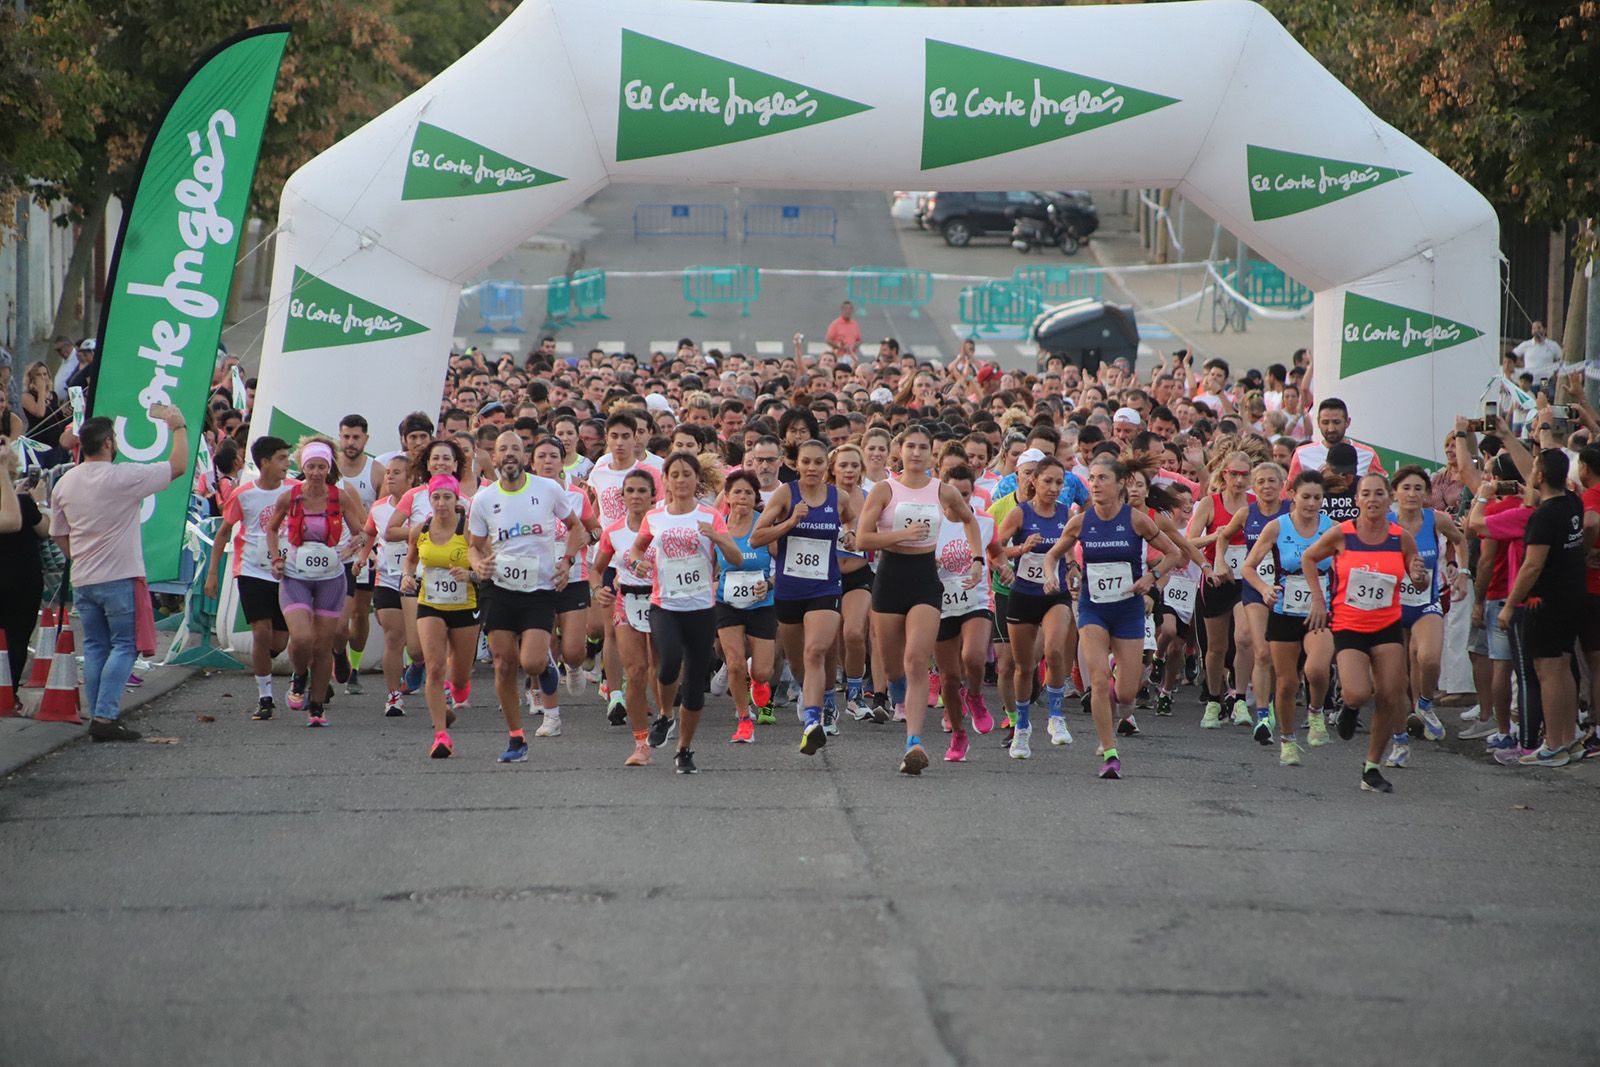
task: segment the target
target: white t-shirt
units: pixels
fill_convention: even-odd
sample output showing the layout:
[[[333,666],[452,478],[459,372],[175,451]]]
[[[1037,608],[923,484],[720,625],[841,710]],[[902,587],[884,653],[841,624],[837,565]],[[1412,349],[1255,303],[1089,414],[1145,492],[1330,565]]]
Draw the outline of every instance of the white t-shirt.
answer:
[[[522,488],[508,491],[499,480],[480,491],[470,512],[468,527],[473,536],[487,537],[498,564],[503,559],[525,559],[537,585],[543,588],[551,588],[558,549],[556,539],[557,520],[573,517],[574,509],[567,490],[554,480],[526,474]]]
[[[964,524],[941,515],[934,554],[938,564],[943,593],[941,600],[941,618],[955,618],[994,608],[987,556],[982,557],[984,568],[982,577],[974,587],[966,589],[965,584],[973,559]],[[986,548],[994,542],[998,524],[986,511],[975,510],[980,532],[980,541]]]
[[[273,574],[267,552],[266,530],[272,507],[284,492],[297,482],[293,479],[287,479],[272,489],[262,488],[253,481],[242,484],[223,507],[223,519],[234,524],[233,545],[233,574],[274,582],[278,580]],[[280,536],[279,547],[280,556],[284,553],[287,540]]]
[[[1512,351],[1524,360],[1523,370],[1531,374],[1536,383],[1548,378],[1556,371],[1562,360],[1563,351],[1560,345],[1548,337],[1542,341],[1536,341],[1531,338],[1520,342]]]
[[[700,531],[699,524],[704,521],[722,533],[727,531],[725,517],[710,508],[700,505],[683,514],[670,514],[664,504],[648,512],[641,525],[640,536],[650,535],[648,550],[654,564],[652,576],[652,604],[674,611],[704,610],[713,607],[716,574],[715,557],[717,550],[710,538]]]
[[[614,469],[609,456],[601,459],[589,473],[588,484],[596,498],[600,513],[600,522],[604,525],[610,525],[623,517],[625,513],[622,492],[623,481],[629,473],[642,466],[653,474],[656,485],[656,498],[660,496],[660,475],[651,466],[637,462],[628,468]]]
[[[372,551],[377,561],[376,581],[378,585],[395,590],[399,589],[408,547],[408,539],[402,538],[388,542],[384,537],[384,533],[397,505],[386,497],[376,501],[371,505],[366,529],[374,539]]]

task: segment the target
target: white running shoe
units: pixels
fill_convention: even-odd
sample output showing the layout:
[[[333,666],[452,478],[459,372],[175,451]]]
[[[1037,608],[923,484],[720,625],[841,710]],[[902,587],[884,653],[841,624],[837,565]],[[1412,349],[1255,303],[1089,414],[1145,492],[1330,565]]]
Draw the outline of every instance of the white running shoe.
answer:
[[[715,696],[726,696],[729,692],[728,669],[725,663],[718,668],[709,683],[710,693]]]
[[[1051,744],[1061,746],[1073,744],[1073,739],[1064,716],[1051,716],[1048,721],[1048,730]]]
[[[480,633],[476,651],[476,661],[482,663],[488,663],[492,662],[492,656],[487,643],[486,635]]]
[[[1029,741],[1032,727],[1016,729],[1008,751],[1009,756],[1014,759],[1028,759],[1031,755],[1031,749]]]
[[[1440,742],[1446,738],[1446,730],[1433,708],[1425,710],[1419,710],[1417,714],[1424,724],[1424,738],[1429,741]]]
[[[554,714],[546,714],[541,725],[535,732],[535,737],[559,737],[562,732],[560,715]]]
[[[1460,712],[1460,717],[1463,722],[1469,723],[1479,718],[1481,706],[1476,704]]]

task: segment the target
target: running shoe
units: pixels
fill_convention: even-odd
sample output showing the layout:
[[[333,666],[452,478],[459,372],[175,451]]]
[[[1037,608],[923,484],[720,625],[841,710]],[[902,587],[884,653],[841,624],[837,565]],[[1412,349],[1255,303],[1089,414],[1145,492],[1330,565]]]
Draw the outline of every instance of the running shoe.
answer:
[[[1406,722],[1406,730],[1409,735],[1420,739],[1424,736],[1425,724],[1418,711],[1415,708],[1408,714]]]
[[[907,748],[898,767],[899,773],[918,777],[929,764],[929,759],[926,752],[922,746],[918,744]]]
[[[430,759],[443,759],[450,758],[453,754],[453,745],[448,733],[440,730],[436,735],[430,750]]]
[[[1519,761],[1520,765],[1527,766],[1557,768],[1566,766],[1570,761],[1570,756],[1566,747],[1554,750],[1550,749],[1542,744],[1541,747],[1522,756]]]
[[[1117,781],[1121,776],[1121,764],[1118,756],[1109,756],[1104,759],[1098,772],[1098,778]]]
[[[487,642],[486,634],[480,632],[475,653],[476,662],[485,663],[492,663],[492,655]]]
[[[748,716],[738,720],[735,731],[730,739],[730,743],[752,744],[755,738],[754,723]]]
[[[1141,685],[1136,695],[1135,702],[1135,707],[1142,709],[1149,709],[1153,706],[1149,685]]]
[[[951,733],[953,729],[949,714],[949,709],[945,708],[941,717],[941,728],[944,733]]]
[[[943,706],[942,688],[939,673],[935,671],[930,671],[928,678],[929,691],[926,705],[930,708]]]
[[[1410,746],[1407,740],[1401,740],[1410,738],[1410,733],[1393,735],[1383,758],[1383,765],[1392,768],[1404,768],[1408,765]]]
[[[623,725],[627,719],[626,702],[621,693],[614,691],[610,697],[607,720],[610,725],[617,726]]]
[[[994,719],[983,698],[981,692],[968,692],[967,697],[967,713],[971,721],[973,729],[980,735],[987,735],[994,729]]]
[[[860,700],[846,702],[846,711],[854,720],[859,722],[864,721],[872,717],[873,711],[871,704]]]
[[[1481,712],[1481,705],[1476,704],[1460,712],[1460,718],[1463,723],[1470,723],[1479,719]]]
[[[891,721],[892,715],[890,708],[886,702],[877,702],[872,705],[872,721],[876,724],[885,724]]]
[[[1160,685],[1164,680],[1166,664],[1166,660],[1162,657],[1158,656],[1153,656],[1149,666],[1149,677]]]
[[[1157,696],[1155,706],[1157,716],[1164,717],[1172,715],[1172,697],[1170,693],[1165,691],[1160,691]]]
[[[341,685],[348,683],[352,674],[351,666],[347,650],[334,650],[332,655],[334,680]]]
[[[1054,745],[1063,746],[1072,744],[1073,739],[1064,716],[1053,716],[1048,718],[1047,729],[1050,741]]]
[[[709,692],[715,696],[726,696],[729,691],[729,681],[727,664],[723,663],[712,676],[709,683]]]
[[[360,678],[359,672],[353,669],[349,680],[345,685],[345,690],[348,695],[363,695],[364,691]]]
[[[1302,766],[1302,748],[1295,740],[1281,740],[1279,762],[1281,766]]]
[[[943,757],[945,762],[963,762],[967,760],[969,745],[969,737],[965,730],[953,732],[947,751]]]
[[[251,716],[252,720],[261,721],[270,720],[275,712],[275,705],[272,697],[261,697],[256,708]]]
[[[287,703],[290,709],[295,711],[304,710],[307,705],[307,690],[309,682],[308,674],[297,674],[291,676],[290,691],[287,698]]]
[[[671,715],[659,714],[649,725],[648,742],[651,748],[659,747],[665,743],[674,721]]]
[[[384,712],[385,717],[404,717],[403,696],[399,691],[391,691],[386,696]]]
[[[1516,746],[1516,736],[1511,733],[1502,733],[1497,730],[1490,734],[1484,739],[1486,751],[1492,752],[1511,748]]]
[[[1206,703],[1201,723],[1202,729],[1218,729],[1222,727],[1221,712],[1221,703],[1214,700]]]
[[[599,665],[585,666],[582,670],[584,680],[589,684],[594,684],[602,697],[608,696],[603,681],[603,672]]]
[[[1359,722],[1359,708],[1352,707],[1346,704],[1341,703],[1338,713],[1337,722],[1337,733],[1341,740],[1349,740],[1354,736]]]
[[[1273,725],[1271,713],[1265,710],[1260,710],[1257,714],[1253,737],[1255,741],[1264,746],[1270,745],[1273,734]]]
[[[1523,757],[1533,753],[1537,749],[1524,749],[1514,743],[1512,747],[1495,750],[1493,754],[1495,761],[1502,766],[1516,766],[1521,765]]]
[[[1307,746],[1312,747],[1322,747],[1328,743],[1328,736],[1325,718],[1319,711],[1313,711],[1308,715],[1307,728]]]
[[[405,668],[402,678],[402,692],[408,696],[422,690],[425,680],[425,664],[414,661]]]
[[[1009,745],[1009,754],[1012,759],[1028,759],[1031,755],[1030,739],[1031,733],[1031,728],[1016,728]]]
[[[769,705],[757,707],[755,720],[758,725],[774,725],[776,722],[776,716],[772,706],[768,704]]]
[[[807,755],[812,755],[826,745],[827,733],[820,719],[805,726],[799,748],[801,753]]]
[[[529,746],[525,737],[510,739],[508,749],[499,755],[498,762],[503,763],[517,763],[524,762],[528,759],[529,751]]]
[[[632,753],[625,762],[625,766],[649,766],[653,761],[647,741],[637,741]]]
[[[1119,735],[1126,736],[1137,736],[1140,732],[1134,716],[1130,714],[1121,718],[1116,727],[1116,731]]]
[[[683,775],[690,775],[699,773],[695,764],[692,750],[680,749],[674,755],[675,773]]]
[[[1015,728],[1008,722],[1004,727],[1004,736],[1001,742],[1001,747],[1009,749],[1015,737]]]
[[[580,668],[564,665],[563,669],[564,677],[564,686],[568,695],[575,696],[583,694],[586,688],[586,679],[584,673]]]
[[[895,705],[892,718],[893,721],[899,723],[906,721],[905,711],[903,703]]]
[[[1583,746],[1582,753],[1579,759],[1586,760],[1600,758],[1600,736],[1592,734],[1580,740]]]
[[[308,713],[307,727],[312,728],[324,727],[328,725],[327,720],[320,707],[313,706]]]
[[[830,701],[823,708],[822,726],[825,733],[829,735],[836,735],[840,734],[839,716],[836,704]]]
[[[1247,700],[1241,695],[1235,695],[1232,705],[1231,724],[1237,726],[1253,726],[1254,719],[1249,710]]]
[[[1496,732],[1496,726],[1493,720],[1475,720],[1465,725],[1458,735],[1459,738],[1468,740],[1481,739],[1487,738]]]
[[[1419,710],[1418,715],[1423,725],[1422,735],[1427,741],[1440,742],[1446,738],[1446,729],[1434,710],[1430,708],[1423,710]]]
[[[1361,791],[1370,791],[1384,793],[1393,793],[1393,785],[1385,779],[1377,768],[1368,768],[1363,771],[1360,782]]]
[[[562,730],[560,714],[546,713],[543,721],[535,733],[536,737],[545,738],[561,736]]]

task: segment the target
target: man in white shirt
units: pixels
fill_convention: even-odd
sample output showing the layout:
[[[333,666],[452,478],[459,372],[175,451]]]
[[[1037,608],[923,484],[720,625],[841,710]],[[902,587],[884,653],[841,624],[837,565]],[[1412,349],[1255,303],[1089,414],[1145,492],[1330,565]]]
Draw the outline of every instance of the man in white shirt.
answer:
[[[80,362],[77,349],[66,336],[58,336],[53,344],[61,362],[53,380],[53,387],[59,399],[63,402],[68,400],[67,381],[79,370]]]
[[[1531,325],[1532,336],[1515,347],[1512,351],[1523,361],[1523,370],[1531,374],[1536,385],[1540,385],[1554,375],[1562,360],[1563,352],[1560,345],[1547,337],[1544,324],[1535,320]]]

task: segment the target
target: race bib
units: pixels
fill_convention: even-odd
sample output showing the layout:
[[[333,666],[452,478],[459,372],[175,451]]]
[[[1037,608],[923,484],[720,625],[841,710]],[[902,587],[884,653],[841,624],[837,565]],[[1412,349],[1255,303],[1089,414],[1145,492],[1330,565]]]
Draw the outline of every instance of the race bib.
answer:
[[[1157,647],[1155,621],[1153,615],[1146,613],[1144,624],[1144,642],[1143,646],[1146,651],[1155,651]]]
[[[326,545],[306,543],[294,548],[287,560],[287,570],[290,576],[303,580],[324,580],[339,574],[343,568],[335,549]]]
[[[1426,607],[1433,603],[1434,597],[1430,582],[1428,586],[1420,587],[1413,586],[1408,577],[1400,582],[1399,586],[1400,604],[1407,607]]]
[[[1291,574],[1284,577],[1282,588],[1282,614],[1303,618],[1308,616],[1313,600],[1310,585],[1302,574]],[[1324,601],[1326,603],[1328,588],[1325,579],[1323,583]]]
[[[1170,608],[1181,618],[1186,621],[1192,618],[1198,594],[1198,580],[1186,574],[1173,574],[1168,579],[1163,592],[1163,603]]]
[[[845,548],[844,543],[845,536],[848,531],[845,527],[841,526],[835,544],[835,550],[838,555],[851,558],[864,558],[865,553],[852,551]]]
[[[495,555],[494,583],[497,587],[516,592],[532,592],[541,588],[539,582],[541,575],[543,561],[536,557],[529,556]]]
[[[790,536],[786,538],[783,573],[787,577],[802,580],[825,581],[829,578],[830,562],[833,543],[819,538]]]
[[[244,561],[251,566],[264,570],[271,570],[271,565],[265,536],[260,536],[253,540],[245,540]],[[283,552],[282,546],[279,554]]]
[[[1027,552],[1019,558],[1015,574],[1017,580],[1043,586],[1047,572],[1047,561],[1045,553]]]
[[[1394,575],[1366,569],[1355,569],[1350,572],[1349,580],[1345,593],[1345,603],[1358,611],[1377,611],[1393,606],[1398,580]]]
[[[675,559],[658,556],[656,565],[661,596],[663,600],[676,600],[708,597],[711,592],[711,564],[703,555],[696,553],[687,557]]]
[[[901,502],[896,505],[894,527],[902,530],[917,524],[926,524],[931,532],[937,529],[941,512],[939,505],[927,503]]]
[[[648,593],[629,593],[623,595],[622,600],[625,620],[630,627],[640,633],[650,633],[650,615],[651,601]]]
[[[468,601],[469,581],[453,576],[448,568],[436,567],[424,567],[422,576],[425,600],[429,605],[437,607],[449,607],[465,605]]]
[[[971,589],[965,588],[965,576],[946,577],[942,578],[941,617],[946,618],[965,616],[987,608],[987,603],[982,583]]]
[[[1242,578],[1244,562],[1248,554],[1248,546],[1242,545],[1230,545],[1224,549],[1224,562],[1235,580]]]
[[[1264,582],[1270,586],[1276,583],[1276,570],[1274,558],[1269,553],[1256,568],[1256,573]]]
[[[384,542],[380,549],[380,569],[382,573],[392,576],[397,576],[403,572],[405,561],[408,555],[408,543],[402,540]]]
[[[1102,604],[1116,603],[1127,599],[1133,595],[1132,587],[1134,582],[1131,565],[1124,561],[1092,563],[1087,564],[1085,578],[1091,602]]]
[[[752,607],[764,598],[764,592],[756,592],[766,578],[762,571],[725,571],[724,580],[724,602],[729,606],[743,610]]]

